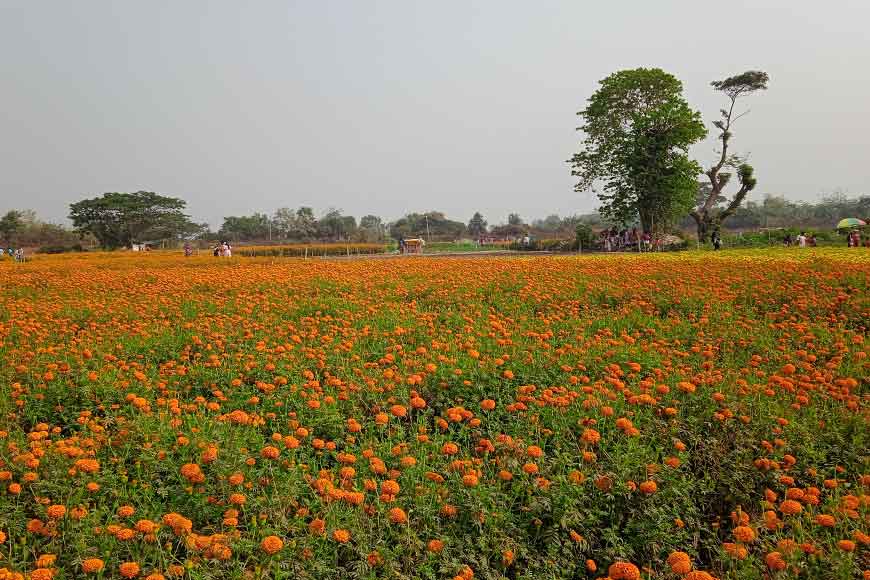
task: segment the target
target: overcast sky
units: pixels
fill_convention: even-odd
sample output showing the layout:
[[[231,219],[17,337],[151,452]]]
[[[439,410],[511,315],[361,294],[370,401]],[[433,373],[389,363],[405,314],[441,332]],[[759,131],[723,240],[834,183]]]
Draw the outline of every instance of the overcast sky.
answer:
[[[355,1],[121,0],[0,0],[0,209],[34,208],[43,219],[65,220],[69,202],[111,191],[150,190],[184,198],[193,217],[218,227],[222,217],[310,204],[320,213],[332,206],[358,216],[370,212],[392,220],[407,212],[437,209],[465,222],[476,209],[497,224],[513,210],[528,218],[588,211],[597,205],[590,193],[574,193],[567,160],[577,148],[576,113],[603,77],[622,68],[661,67],[683,80],[687,100],[712,122],[722,102],[708,82],[753,68],[770,72],[770,90],[743,102],[753,110],[735,126],[734,149],[750,154],[760,182],[754,198],[768,192],[806,200],[838,188],[855,194],[870,192],[870,44],[866,33],[870,7],[866,0],[640,1],[523,0]],[[706,165],[715,144],[708,142],[694,150]]]

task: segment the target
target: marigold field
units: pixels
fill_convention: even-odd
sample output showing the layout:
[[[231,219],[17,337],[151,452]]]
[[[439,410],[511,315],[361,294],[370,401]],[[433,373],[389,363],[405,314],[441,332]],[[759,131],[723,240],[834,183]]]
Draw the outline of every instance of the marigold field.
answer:
[[[870,578],[870,395],[867,332],[870,321],[870,252],[818,249],[615,256],[345,260],[185,257],[167,254],[40,257],[26,265],[0,261],[0,579],[97,578],[473,579],[522,578],[685,579]]]

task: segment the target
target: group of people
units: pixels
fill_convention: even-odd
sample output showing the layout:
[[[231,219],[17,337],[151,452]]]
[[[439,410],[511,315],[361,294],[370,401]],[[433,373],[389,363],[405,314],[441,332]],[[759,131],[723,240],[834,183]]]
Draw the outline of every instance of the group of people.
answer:
[[[19,248],[15,249],[11,247],[5,249],[0,246],[0,258],[7,256],[12,259],[16,262],[25,262],[25,257],[23,248]]]
[[[618,230],[614,227],[612,228],[603,230],[600,234],[601,240],[601,244],[605,251],[615,251],[640,249],[640,251],[647,251],[651,249],[652,245],[652,237],[649,232],[639,233],[637,228]]]
[[[213,255],[216,257],[232,257],[232,247],[228,241],[223,241],[213,248]]]
[[[783,240],[783,245],[787,247],[794,245],[800,247],[816,247],[817,243],[814,233],[806,234],[805,232],[801,232],[797,237],[792,238],[791,234],[787,234]]]
[[[861,236],[858,230],[852,230],[847,237],[847,247],[859,247],[862,245]],[[870,236],[865,237],[863,242],[863,246],[870,249]]]

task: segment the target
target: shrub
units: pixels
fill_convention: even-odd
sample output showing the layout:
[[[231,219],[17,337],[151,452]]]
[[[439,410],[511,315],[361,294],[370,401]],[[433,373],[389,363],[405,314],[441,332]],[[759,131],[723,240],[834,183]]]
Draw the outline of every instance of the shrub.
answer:
[[[234,254],[249,257],[334,257],[352,255],[361,255],[382,254],[386,252],[386,246],[382,244],[356,243],[347,244],[336,243],[332,244],[299,244],[268,246],[243,246],[234,248]]]

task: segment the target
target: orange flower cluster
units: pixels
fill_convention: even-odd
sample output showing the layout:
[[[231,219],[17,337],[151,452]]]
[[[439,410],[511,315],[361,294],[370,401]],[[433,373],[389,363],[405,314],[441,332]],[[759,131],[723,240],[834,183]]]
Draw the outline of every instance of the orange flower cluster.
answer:
[[[0,262],[0,405],[0,544],[3,554],[0,578],[109,577],[134,578],[339,577],[351,570],[431,579],[491,576],[569,578],[607,574],[610,579],[765,577],[850,578],[870,575],[870,484],[865,433],[870,432],[868,330],[870,323],[870,255],[821,248],[813,252],[756,251],[682,255],[348,260],[219,260],[154,253],[40,257],[24,265]],[[486,538],[469,549],[467,537]]]

